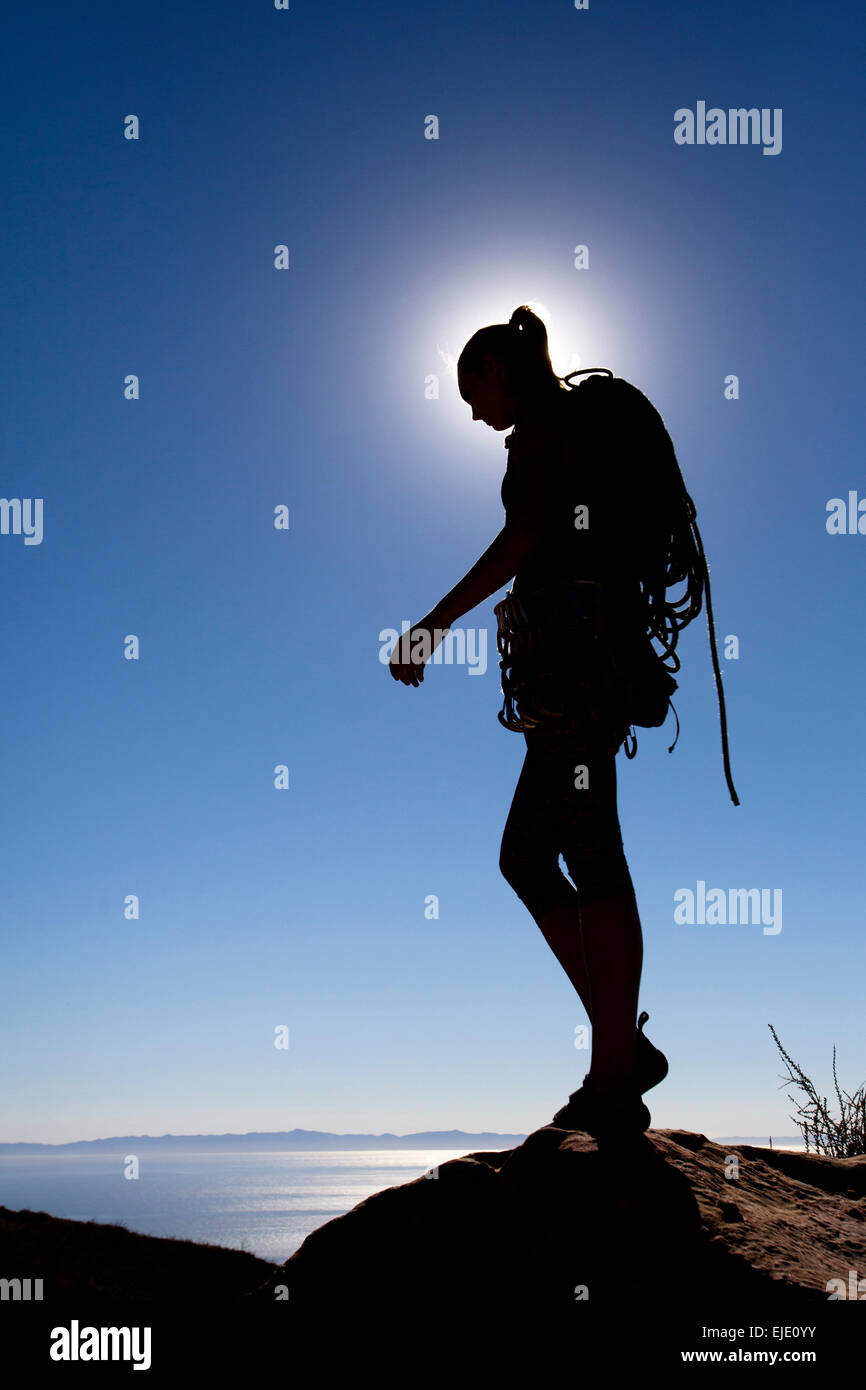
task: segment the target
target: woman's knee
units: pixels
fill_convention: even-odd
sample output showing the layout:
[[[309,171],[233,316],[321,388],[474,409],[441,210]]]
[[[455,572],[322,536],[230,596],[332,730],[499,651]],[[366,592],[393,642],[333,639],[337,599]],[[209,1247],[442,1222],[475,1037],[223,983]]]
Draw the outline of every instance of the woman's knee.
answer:
[[[565,856],[568,869],[579,893],[581,904],[588,904],[634,893],[634,887],[624,850],[621,843],[605,847],[598,847],[593,853]]]
[[[499,859],[500,872],[506,881],[536,920],[553,905],[570,899],[575,892],[560,870],[558,853],[528,850],[525,840],[507,834],[503,837]]]

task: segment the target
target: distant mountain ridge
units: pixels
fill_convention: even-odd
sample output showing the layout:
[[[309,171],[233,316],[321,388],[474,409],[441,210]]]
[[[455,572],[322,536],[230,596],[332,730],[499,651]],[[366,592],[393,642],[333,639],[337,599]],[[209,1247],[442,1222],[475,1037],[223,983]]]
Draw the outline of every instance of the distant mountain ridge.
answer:
[[[527,1138],[526,1134],[507,1134],[492,1132],[468,1133],[460,1130],[420,1132],[406,1135],[338,1134],[296,1128],[287,1132],[250,1132],[243,1134],[135,1136],[120,1136],[55,1144],[16,1142],[0,1143],[0,1156],[57,1153],[126,1153],[133,1147],[153,1151],[161,1148],[175,1151],[210,1152],[241,1151],[256,1152],[339,1150],[486,1148],[495,1149],[517,1146]],[[767,1146],[768,1136],[727,1135],[714,1138],[714,1143],[744,1143]],[[773,1144],[780,1146],[803,1143],[801,1136],[773,1136]]]
[[[138,1149],[207,1152],[244,1151],[253,1152],[379,1149],[431,1149],[508,1148],[524,1142],[525,1134],[469,1133],[459,1130],[422,1132],[406,1135],[337,1134],[296,1128],[287,1132],[204,1135],[120,1136],[55,1144],[19,1142],[0,1143],[0,1156],[57,1153],[124,1153]]]

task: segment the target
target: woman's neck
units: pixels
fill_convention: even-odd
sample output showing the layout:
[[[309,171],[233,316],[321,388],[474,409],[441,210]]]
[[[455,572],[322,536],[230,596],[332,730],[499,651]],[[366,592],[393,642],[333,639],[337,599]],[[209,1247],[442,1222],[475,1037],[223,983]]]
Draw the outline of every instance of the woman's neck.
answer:
[[[515,427],[519,426],[521,422],[546,414],[559,403],[567,390],[558,378],[546,378],[535,386],[524,392],[518,400],[515,407]]]

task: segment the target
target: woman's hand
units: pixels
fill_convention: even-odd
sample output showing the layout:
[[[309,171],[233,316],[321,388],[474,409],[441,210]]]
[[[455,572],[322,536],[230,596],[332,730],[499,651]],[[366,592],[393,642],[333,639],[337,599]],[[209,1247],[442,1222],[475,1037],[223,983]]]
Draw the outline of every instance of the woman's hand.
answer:
[[[449,630],[437,625],[437,619],[431,614],[399,637],[393,649],[389,665],[393,678],[407,685],[418,686],[424,679],[424,666]]]

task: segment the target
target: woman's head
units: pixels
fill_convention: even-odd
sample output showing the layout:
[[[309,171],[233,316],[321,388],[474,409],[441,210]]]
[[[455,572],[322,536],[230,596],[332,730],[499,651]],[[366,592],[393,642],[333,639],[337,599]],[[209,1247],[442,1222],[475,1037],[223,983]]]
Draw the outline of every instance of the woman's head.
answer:
[[[516,415],[536,398],[560,386],[560,379],[553,371],[549,353],[546,327],[541,319],[525,304],[515,310],[507,324],[489,325],[478,330],[466,343],[457,363],[458,388],[463,399],[472,406],[473,419],[480,419],[497,431],[508,429],[515,423]]]

